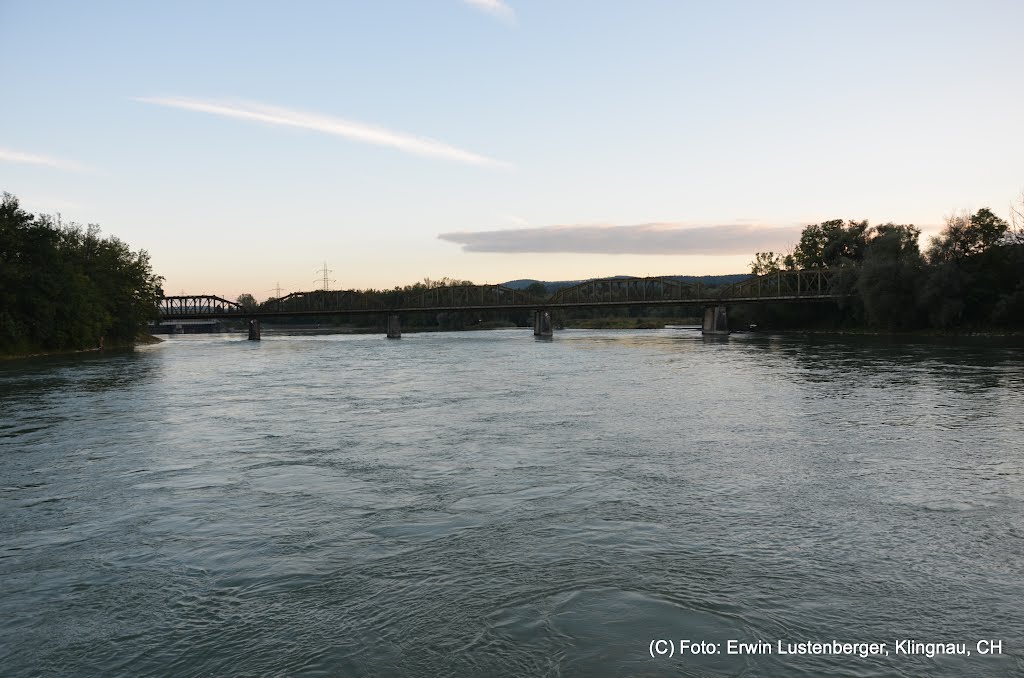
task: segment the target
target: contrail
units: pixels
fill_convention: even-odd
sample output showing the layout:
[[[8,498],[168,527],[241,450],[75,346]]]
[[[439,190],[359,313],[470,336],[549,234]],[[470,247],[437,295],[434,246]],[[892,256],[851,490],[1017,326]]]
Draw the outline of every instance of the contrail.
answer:
[[[73,161],[53,157],[27,153],[0,148],[0,161],[12,162],[13,163],[37,165],[77,172],[83,172],[88,171],[88,168]]]
[[[389,147],[413,154],[441,158],[479,166],[509,167],[508,164],[428,138],[416,136],[365,123],[314,113],[310,113],[252,102],[216,102],[174,97],[144,97],[135,100],[147,103],[208,113],[221,116],[315,131],[375,145]]]

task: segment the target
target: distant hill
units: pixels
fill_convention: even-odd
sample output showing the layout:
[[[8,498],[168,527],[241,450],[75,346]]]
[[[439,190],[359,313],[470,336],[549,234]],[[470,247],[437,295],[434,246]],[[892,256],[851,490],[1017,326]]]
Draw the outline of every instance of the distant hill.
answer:
[[[663,276],[681,282],[698,282],[710,286],[718,286],[732,284],[750,278],[752,274],[728,274],[720,275],[691,276],[687,275],[673,276]],[[543,281],[531,279],[520,279],[502,283],[504,287],[515,289],[524,289],[535,283],[542,283],[549,293],[584,282],[584,280],[554,281]],[[617,278],[630,278],[635,276],[611,276]]]

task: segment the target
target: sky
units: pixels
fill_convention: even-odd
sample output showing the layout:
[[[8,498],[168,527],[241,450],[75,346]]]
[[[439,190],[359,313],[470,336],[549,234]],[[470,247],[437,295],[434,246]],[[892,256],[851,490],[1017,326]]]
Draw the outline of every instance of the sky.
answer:
[[[321,287],[325,262],[331,289],[386,288],[446,277],[491,284],[522,278],[561,280],[621,275],[696,275],[746,272],[756,250],[783,251],[795,244],[804,225],[835,218],[916,224],[931,235],[951,213],[988,206],[1003,217],[1024,188],[1024,1],[750,1],[474,0],[77,2],[0,0],[0,191],[12,192],[31,213],[60,214],[65,221],[94,224],[150,255],[167,293],[269,296]]]

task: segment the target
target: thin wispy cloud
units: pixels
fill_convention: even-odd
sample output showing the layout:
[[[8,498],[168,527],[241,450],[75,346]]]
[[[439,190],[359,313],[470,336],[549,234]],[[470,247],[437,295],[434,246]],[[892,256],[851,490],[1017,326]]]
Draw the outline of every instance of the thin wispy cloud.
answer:
[[[85,172],[90,170],[87,167],[71,160],[17,151],[0,147],[0,161],[14,163],[49,167],[74,172]]]
[[[366,123],[321,114],[300,111],[253,102],[237,101],[227,102],[200,100],[176,97],[142,97],[135,100],[146,103],[206,113],[225,117],[309,130],[374,145],[388,147],[412,154],[440,158],[480,166],[509,167],[506,163],[432,139],[409,134]]]
[[[678,255],[728,255],[747,254],[759,251],[783,251],[800,237],[801,227],[797,225],[781,227],[739,223],[708,226],[687,226],[676,222],[632,225],[571,225],[475,232],[441,233],[440,239],[460,244],[465,252]]]
[[[463,0],[464,3],[479,10],[486,12],[508,23],[513,24],[516,20],[516,16],[511,7],[501,0]]]
[[[503,220],[512,225],[521,227],[525,227],[529,226],[529,221],[521,217],[515,215],[509,214],[500,215]]]

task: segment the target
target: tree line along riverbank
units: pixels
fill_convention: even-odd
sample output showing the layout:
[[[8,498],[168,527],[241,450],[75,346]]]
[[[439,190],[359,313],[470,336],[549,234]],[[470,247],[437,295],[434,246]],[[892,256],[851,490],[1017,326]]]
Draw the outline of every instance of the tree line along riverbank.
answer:
[[[758,252],[750,268],[754,275],[797,269],[829,269],[835,273],[836,291],[844,296],[837,303],[736,305],[730,308],[730,324],[735,328],[855,332],[1014,333],[1024,329],[1024,197],[1018,209],[1012,207],[1009,222],[986,208],[948,218],[944,228],[922,251],[918,227],[889,223],[871,226],[865,221],[834,220],[806,226],[797,245],[789,253]],[[117,237],[101,237],[99,226],[64,222],[58,217],[27,214],[14,196],[4,193],[0,207],[0,358],[128,346],[146,336],[149,321],[157,320],[162,278],[154,273],[145,250],[133,251]],[[667,308],[559,310],[556,321],[562,327],[647,328],[689,321],[693,309]],[[490,317],[469,313],[417,314],[406,321],[409,330],[448,330],[530,325],[527,310]],[[445,278],[376,292],[384,298],[412,296],[432,287],[472,283]],[[523,291],[540,299],[553,291],[537,281]],[[259,308],[251,294],[238,299],[246,308]],[[297,318],[273,324],[305,323],[310,319]]]
[[[751,275],[763,275],[785,270],[830,270],[833,274],[833,291],[840,297],[833,302],[730,304],[729,317],[731,329],[785,330],[868,334],[889,333],[916,333],[934,335],[989,334],[1016,334],[1024,330],[1024,196],[1019,206],[1011,209],[1009,222],[985,207],[972,214],[958,214],[947,219],[944,228],[922,250],[919,227],[890,223],[872,226],[866,221],[831,220],[805,227],[798,242],[789,253],[759,252],[751,264]],[[699,321],[700,308],[680,308],[560,309],[551,314],[557,327],[643,329]],[[410,329],[472,329],[485,319],[478,313],[454,312],[414,316],[405,321]],[[364,290],[379,295],[413,295],[435,286],[473,284],[445,278],[387,291]],[[531,324],[527,310],[491,316],[489,320],[523,327]],[[522,291],[540,302],[554,290],[536,281]],[[243,295],[238,301],[257,306],[251,295]]]
[[[836,304],[820,305],[779,304],[751,305],[730,310],[732,323],[755,324],[766,329],[859,330],[873,332],[910,332],[954,334],[975,333],[1007,333],[1024,328],[1024,196],[1019,207],[1012,207],[1009,222],[986,208],[948,218],[942,231],[922,251],[918,227],[889,223],[871,226],[866,222],[834,220],[805,227],[798,244],[788,254],[757,253],[750,270],[755,275],[795,269],[827,269],[835,272],[835,292],[846,295]]]
[[[751,264],[751,275],[762,275],[784,270],[831,270],[838,301],[797,304],[787,303],[730,304],[729,315],[731,328],[876,334],[880,333],[963,334],[1014,334],[1024,330],[1024,195],[1019,205],[1011,208],[1009,222],[986,208],[949,217],[942,231],[922,249],[920,229],[912,225],[888,223],[872,226],[866,221],[830,220],[804,227],[798,244],[788,253],[758,252]],[[676,308],[560,309],[551,313],[557,327],[642,329],[701,322],[702,309],[682,305]],[[402,320],[408,331],[477,329],[489,326],[530,326],[531,320],[528,310],[485,314],[470,312],[414,314]],[[445,278],[387,290],[359,290],[388,302],[418,295],[434,287],[473,285],[469,282]],[[540,303],[565,283],[545,284],[535,280],[520,291]],[[239,303],[257,310],[260,306],[251,294],[238,297]],[[302,317],[281,324],[309,322]],[[344,319],[328,321],[345,325]]]
[[[147,322],[157,318],[157,302],[162,295],[161,278],[153,273],[148,254],[144,250],[132,251],[127,244],[113,236],[102,237],[98,226],[64,222],[55,216],[29,214],[22,209],[16,197],[4,192],[0,206],[0,358],[129,346],[146,334]]]

